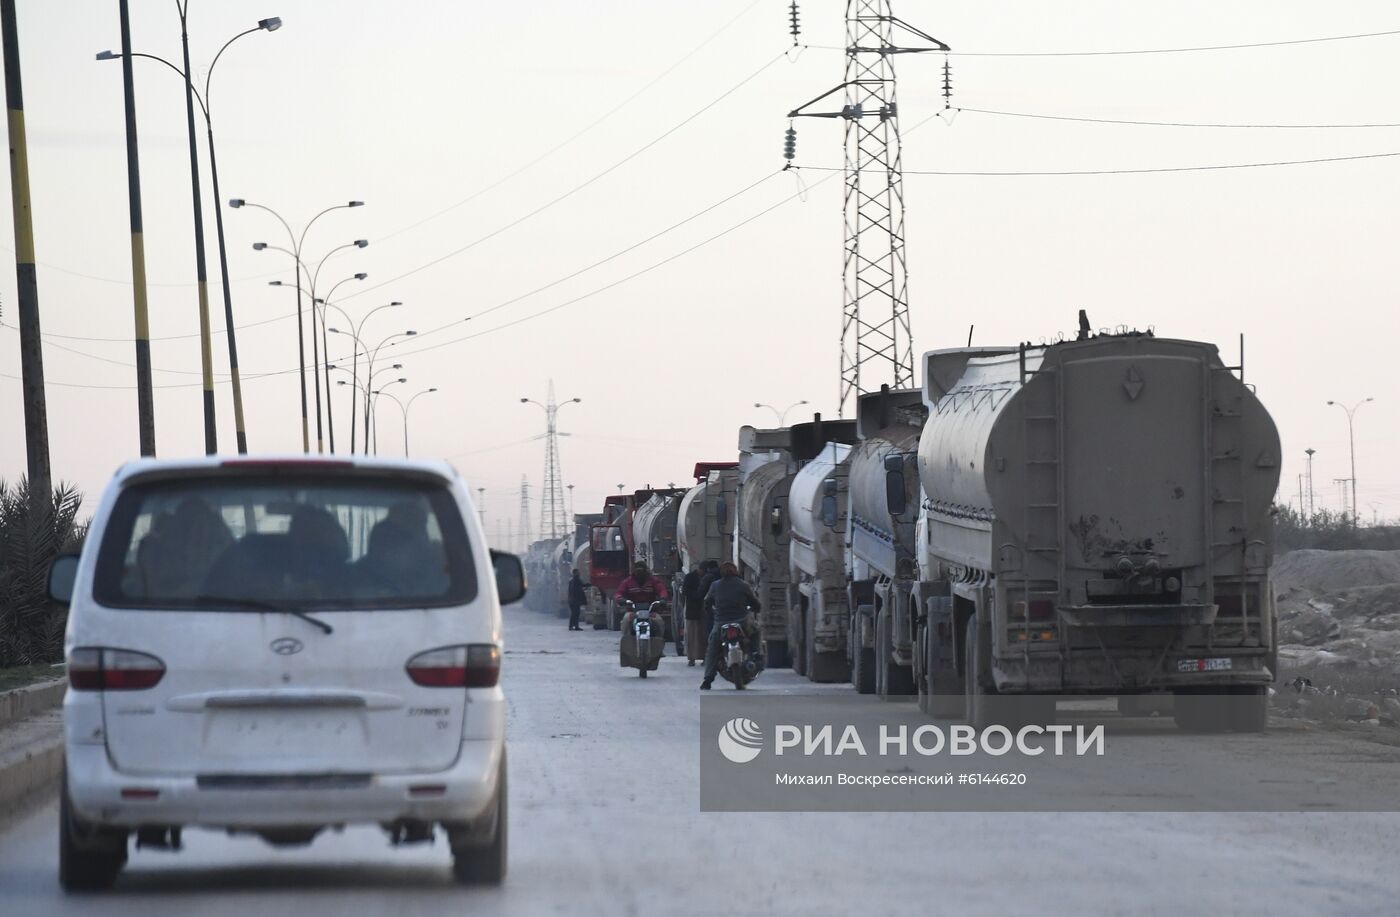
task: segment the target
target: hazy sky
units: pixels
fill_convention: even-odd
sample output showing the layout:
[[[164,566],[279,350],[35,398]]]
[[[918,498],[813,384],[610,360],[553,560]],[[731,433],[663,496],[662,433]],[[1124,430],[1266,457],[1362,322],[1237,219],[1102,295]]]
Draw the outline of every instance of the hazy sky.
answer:
[[[809,193],[687,254],[680,254],[798,192],[795,176],[779,174],[786,111],[842,81],[843,54],[820,46],[787,56],[786,0],[472,2],[280,0],[252,3],[191,0],[192,55],[199,74],[225,39],[267,16],[282,16],[282,30],[243,37],[218,64],[212,98],[224,194],[270,204],[297,227],[320,209],[356,197],[367,206],[325,216],[307,237],[308,259],[361,236],[372,244],[327,261],[320,288],[360,270],[370,279],[340,287],[338,301],[353,316],[392,299],[407,305],[372,317],[366,336],[457,325],[382,352],[404,362],[405,394],[436,386],[412,408],[413,452],[450,458],[487,496],[488,523],[518,516],[519,477],[542,478],[542,413],[518,398],[542,398],[551,377],[561,398],[583,398],[562,412],[564,476],[584,512],[616,487],[686,481],[694,461],[731,459],[739,425],[772,421],[753,401],[785,405],[802,398],[834,414],[841,293],[840,176],[806,171]],[[1295,499],[1305,448],[1314,447],[1318,505],[1340,506],[1334,479],[1348,475],[1346,418],[1325,401],[1377,398],[1357,414],[1356,445],[1362,515],[1400,516],[1398,388],[1388,380],[1399,320],[1400,157],[1272,168],[1081,176],[907,176],[907,234],[915,352],[963,343],[1012,344],[1072,330],[1079,307],[1099,326],[1126,324],[1220,344],[1231,363],[1246,335],[1246,375],[1279,422],[1285,450],[1281,499]],[[18,0],[54,474],[95,495],[114,468],[137,451],[120,62],[95,62],[94,52],[119,46],[117,0]],[[1400,124],[1400,35],[1197,53],[1085,56],[954,56],[955,107],[1109,119],[1246,124]],[[1130,126],[964,113],[940,119],[941,55],[899,58],[905,168],[911,172],[1106,170],[1252,163],[1400,152],[1400,127],[1305,130]],[[963,52],[1126,50],[1279,41],[1400,29],[1400,14],[1390,2],[900,2],[896,14]],[[168,456],[202,452],[196,298],[182,81],[155,63],[136,62],[159,451]],[[247,209],[225,211],[250,441],[256,451],[300,448],[293,295],[266,282],[292,276],[287,256],[250,250],[252,241],[286,242],[271,216]],[[0,478],[24,471],[13,271],[0,272]],[[178,60],[179,22],[168,0],[133,0],[133,45]],[[800,121],[797,163],[817,168],[841,165],[840,123]],[[842,45],[844,2],[804,0],[802,41],[818,46]],[[206,192],[213,324],[223,329],[210,194]],[[398,409],[382,401],[380,451],[402,449]],[[231,397],[219,376],[220,447],[233,449]],[[350,426],[346,388],[337,389],[337,435],[343,447]],[[756,186],[654,240],[637,244],[757,182]],[[0,242],[11,252],[9,194],[3,195]],[[215,337],[216,370],[228,372],[224,338]]]

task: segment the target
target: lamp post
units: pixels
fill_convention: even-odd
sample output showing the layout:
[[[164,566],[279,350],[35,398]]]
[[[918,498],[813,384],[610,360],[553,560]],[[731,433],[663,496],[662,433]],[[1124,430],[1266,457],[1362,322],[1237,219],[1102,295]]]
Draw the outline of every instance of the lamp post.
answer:
[[[285,219],[272,208],[239,198],[229,199],[229,206],[235,209],[251,207],[271,213],[283,226],[292,245],[291,251],[296,271],[299,365],[303,446],[304,453],[309,453],[309,424],[308,419],[304,340],[304,322],[302,310],[302,293],[301,282],[302,263],[300,255],[302,245],[310,228],[319,218],[332,211],[363,206],[363,201],[354,200],[327,208],[316,214],[304,227],[300,237],[295,234]],[[269,247],[264,243],[254,243],[253,248],[260,251]]]
[[[373,425],[372,454],[377,455],[377,404],[380,395],[385,394],[384,390],[393,385],[405,383],[408,381],[406,377],[401,377],[389,381],[379,388],[371,391],[371,393],[374,397],[370,409],[370,415]],[[369,429],[369,425],[367,422],[367,433]]]
[[[390,398],[400,409],[402,417],[404,441],[404,456],[409,457],[409,441],[408,430],[409,410],[416,399],[424,394],[433,393],[439,391],[435,386],[418,392],[409,398],[406,403],[391,393],[385,392],[380,392]]]
[[[388,342],[399,338],[411,337],[416,335],[416,331],[412,330],[405,331],[391,334],[380,340],[372,351],[366,348],[367,356],[367,388],[371,386],[374,373],[374,365],[380,349]],[[365,412],[364,453],[368,454],[370,450],[371,418],[371,408],[370,399],[366,397],[364,406]]]
[[[155,55],[143,53],[129,53],[130,58],[143,57],[162,63],[181,76],[186,88],[186,106],[193,209],[200,322],[206,452],[212,454],[217,448],[213,388],[212,353],[201,193],[200,189],[194,104],[197,100],[205,120],[212,183],[216,201],[215,211],[235,419],[237,448],[241,455],[247,452],[240,374],[237,357],[236,337],[227,267],[226,246],[221,209],[218,205],[219,183],[211,113],[212,76],[219,59],[232,43],[245,36],[260,31],[275,32],[283,24],[278,16],[260,20],[255,27],[241,31],[224,43],[206,71],[205,87],[202,98],[193,85],[187,26],[189,0],[177,1],[177,9],[181,24],[183,68]],[[97,54],[97,60],[123,59],[127,54],[115,54],[109,50]]]
[[[358,272],[350,277],[342,279],[332,286],[326,297],[317,299],[313,295],[313,311],[319,303],[319,315],[321,330],[321,347],[324,357],[323,363],[326,394],[326,413],[329,451],[335,454],[335,445],[332,400],[329,374],[330,370],[330,359],[326,315],[327,308],[335,308],[344,315],[343,310],[333,304],[330,300],[338,286],[351,280],[362,281],[369,276],[364,272]]]
[[[360,239],[334,247],[326,253],[318,263],[313,272],[300,257],[300,253],[264,242],[253,243],[255,251],[270,250],[290,255],[297,260],[300,270],[306,272],[310,278],[310,291],[301,289],[298,278],[298,299],[305,292],[312,300],[312,321],[311,334],[313,345],[313,360],[312,369],[315,403],[317,452],[322,454],[325,449],[323,434],[321,399],[321,342],[324,338],[324,332],[319,339],[317,333],[317,323],[319,312],[317,305],[320,301],[315,294],[321,268],[332,255],[347,248],[366,248],[369,240]]]
[[[784,426],[786,414],[793,408],[801,405],[805,405],[809,403],[806,399],[797,401],[780,411],[772,405],[764,403],[754,403],[754,408],[767,408],[772,411],[778,418],[778,423],[779,427]]]
[[[1356,496],[1357,492],[1354,435],[1354,413],[1364,404],[1375,400],[1368,396],[1350,407],[1329,399],[1327,405],[1340,407],[1346,414],[1348,422],[1351,475],[1350,479],[1351,493],[1352,519],[1354,528],[1359,526],[1359,515]]]
[[[354,344],[353,351],[352,376],[356,381],[358,391],[358,358],[361,351],[365,351],[368,357],[368,351],[363,344],[362,333],[363,327],[368,318],[376,312],[386,308],[404,306],[402,301],[392,301],[391,302],[371,309],[362,317],[358,324],[352,322],[348,314],[342,309],[332,303],[327,303],[328,306],[335,308],[346,320],[348,326],[354,330],[343,331],[333,328],[326,329],[329,333],[344,334],[351,337]],[[353,455],[356,434],[358,407],[352,403],[351,451]]]

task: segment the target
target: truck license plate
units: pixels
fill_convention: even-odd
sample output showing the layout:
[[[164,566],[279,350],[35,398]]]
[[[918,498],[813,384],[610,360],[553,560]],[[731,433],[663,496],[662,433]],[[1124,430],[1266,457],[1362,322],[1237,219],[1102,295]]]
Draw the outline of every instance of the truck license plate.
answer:
[[[1179,673],[1198,672],[1228,671],[1232,669],[1232,659],[1228,657],[1219,657],[1215,658],[1191,659],[1178,659],[1177,667]]]

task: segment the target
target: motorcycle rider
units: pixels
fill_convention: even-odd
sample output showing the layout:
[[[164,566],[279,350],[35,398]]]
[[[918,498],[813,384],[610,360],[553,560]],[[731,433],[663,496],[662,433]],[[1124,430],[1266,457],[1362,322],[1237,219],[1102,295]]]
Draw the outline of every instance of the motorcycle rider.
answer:
[[[619,603],[630,602],[635,606],[647,606],[656,601],[664,601],[668,599],[668,592],[663,581],[651,573],[647,564],[643,561],[638,561],[634,564],[632,575],[623,580],[614,594],[614,599]],[[628,610],[622,620],[622,629],[626,633],[634,616],[634,611]]]
[[[732,563],[726,562],[720,566],[721,578],[712,583],[704,599],[705,608],[713,610],[713,624],[710,631],[701,690],[710,690],[718,668],[720,649],[720,635],[725,623],[742,622],[748,644],[748,651],[751,655],[757,647],[757,629],[749,610],[758,611],[761,606],[751,587],[739,575],[737,567]]]

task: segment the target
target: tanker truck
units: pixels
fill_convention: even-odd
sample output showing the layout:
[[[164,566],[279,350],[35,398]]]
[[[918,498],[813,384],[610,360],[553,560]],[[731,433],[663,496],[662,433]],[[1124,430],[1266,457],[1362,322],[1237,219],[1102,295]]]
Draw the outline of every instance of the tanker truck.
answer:
[[[654,575],[666,582],[673,582],[675,574],[680,570],[680,557],[676,534],[680,502],[686,491],[681,489],[655,490],[651,496],[634,514],[633,529],[634,561],[645,562]],[[673,595],[673,609],[661,615],[665,625],[664,640],[675,639],[674,613],[675,609],[674,589],[668,586]]]
[[[794,455],[809,456],[789,486],[788,509],[791,535],[789,549],[788,645],[795,671],[817,682],[844,681],[849,675],[846,646],[849,623],[848,597],[844,563],[844,535],[847,522],[847,479],[851,446],[855,436],[855,421],[821,421],[819,414],[812,422],[794,425],[790,430]]]
[[[738,434],[740,450],[737,525],[734,542],[734,562],[762,604],[758,622],[766,649],[766,667],[771,668],[791,666],[788,638],[789,559],[788,490],[798,468],[791,451],[790,431],[786,428],[761,430],[745,425]]]
[[[857,443],[852,449],[848,482],[850,509],[846,537],[849,606],[852,610],[847,642],[852,682],[860,694],[874,693],[884,699],[915,694],[913,656],[918,582],[916,530],[920,495],[918,477],[914,472],[920,434],[927,416],[921,389],[892,390],[888,386],[860,398],[857,405]]]
[[[679,604],[684,574],[693,568],[709,561],[723,562],[732,557],[737,498],[738,462],[702,462],[695,465],[694,474],[697,484],[684,493],[678,507],[676,537],[679,550],[679,567],[673,575],[673,591]]]
[[[963,715],[978,728],[989,721],[998,695],[1040,696],[1030,707],[1049,720],[1056,694],[1134,695],[1170,693],[1177,723],[1185,729],[1255,731],[1266,725],[1267,687],[1277,672],[1276,614],[1270,575],[1273,553],[1271,505],[1280,476],[1280,442],[1274,423],[1258,398],[1210,344],[1131,333],[1091,335],[1082,314],[1080,339],[1050,345],[932,351],[922,357],[927,422],[920,437],[917,470],[923,496],[918,529],[921,615],[913,617],[917,688],[927,710],[933,697],[962,694]]]

